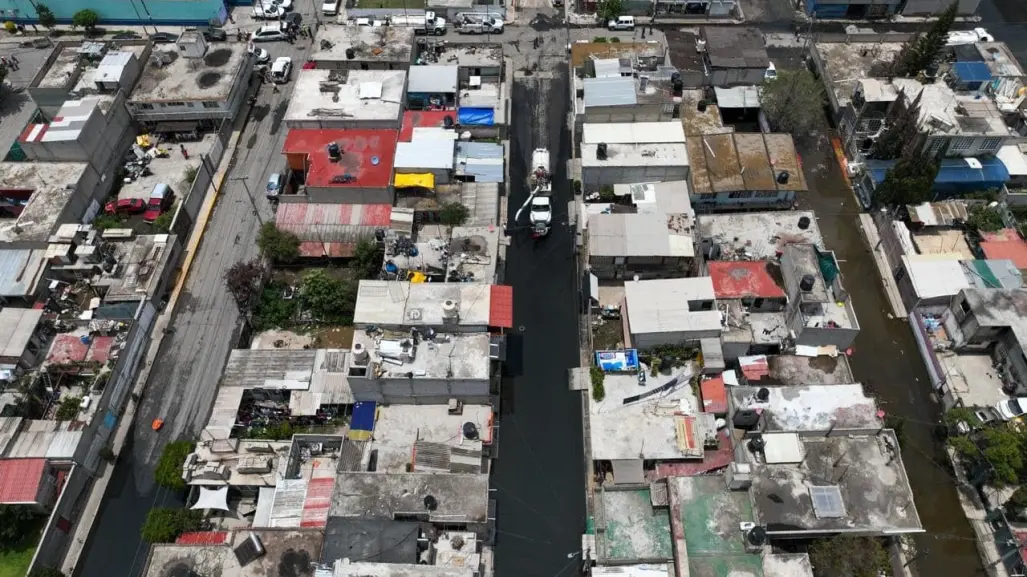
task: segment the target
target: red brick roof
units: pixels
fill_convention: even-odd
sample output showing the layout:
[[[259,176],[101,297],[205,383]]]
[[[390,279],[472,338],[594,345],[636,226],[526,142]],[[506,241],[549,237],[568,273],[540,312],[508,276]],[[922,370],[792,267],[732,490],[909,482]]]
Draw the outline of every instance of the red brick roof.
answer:
[[[990,260],[1011,260],[1018,269],[1027,269],[1027,244],[1014,229],[1004,229],[991,233],[982,233],[980,246],[986,258]]]
[[[489,325],[494,327],[503,328],[513,328],[513,302],[512,287],[504,285],[493,285],[491,288],[490,300]]]
[[[39,459],[0,459],[0,504],[24,504],[36,502],[40,484],[45,474],[47,467],[47,459],[37,458]]]

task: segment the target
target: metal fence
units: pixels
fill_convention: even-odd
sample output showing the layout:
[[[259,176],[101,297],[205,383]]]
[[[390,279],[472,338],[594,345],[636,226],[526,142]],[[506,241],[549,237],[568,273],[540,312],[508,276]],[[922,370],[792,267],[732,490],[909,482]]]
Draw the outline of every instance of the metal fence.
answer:
[[[227,145],[232,133],[232,123],[226,120],[221,125],[218,131],[217,136],[209,151],[201,156],[201,161],[191,186],[180,205],[173,220],[171,230],[185,239],[191,231],[203,206],[218,167],[222,160],[227,149]]]

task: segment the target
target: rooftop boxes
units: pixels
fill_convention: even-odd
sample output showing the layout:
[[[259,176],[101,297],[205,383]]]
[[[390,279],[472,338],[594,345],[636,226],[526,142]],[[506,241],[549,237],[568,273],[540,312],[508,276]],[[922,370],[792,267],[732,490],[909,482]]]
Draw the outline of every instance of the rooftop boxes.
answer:
[[[311,54],[310,59],[320,69],[375,70],[402,70],[408,68],[413,60],[414,38],[413,28],[394,26],[321,26],[314,37],[314,46],[318,48]]]

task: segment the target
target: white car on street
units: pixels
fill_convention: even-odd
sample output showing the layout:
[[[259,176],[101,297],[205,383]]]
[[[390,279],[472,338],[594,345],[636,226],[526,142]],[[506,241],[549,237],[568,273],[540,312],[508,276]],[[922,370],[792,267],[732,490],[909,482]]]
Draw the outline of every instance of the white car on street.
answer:
[[[268,51],[254,46],[251,48],[250,52],[253,56],[256,64],[264,64],[270,61],[270,55]]]
[[[263,26],[253,33],[250,40],[256,42],[285,40],[287,37],[286,27],[281,23],[271,25]]]
[[[285,11],[289,11],[293,9],[293,0],[272,0],[272,4],[278,6]]]
[[[1021,416],[1027,413],[1027,397],[1018,397],[1020,398],[1009,399],[1001,402],[996,405],[996,409],[1003,419],[1008,421]]]
[[[278,57],[271,66],[271,82],[278,84],[287,83],[291,75],[292,67],[292,60],[288,57]]]

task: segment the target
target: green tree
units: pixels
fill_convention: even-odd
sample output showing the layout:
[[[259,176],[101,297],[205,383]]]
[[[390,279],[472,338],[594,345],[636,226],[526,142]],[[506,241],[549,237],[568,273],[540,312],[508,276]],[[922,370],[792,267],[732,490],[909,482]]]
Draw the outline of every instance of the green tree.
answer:
[[[976,204],[970,207],[966,225],[972,230],[976,232],[994,232],[1005,227],[1001,212],[998,207],[994,207],[986,204]]]
[[[4,548],[13,546],[17,544],[25,537],[36,517],[32,509],[27,506],[21,505],[0,505],[0,548]]]
[[[920,103],[922,92],[918,93],[911,103],[907,105],[904,89],[889,110],[884,131],[874,144],[870,157],[876,159],[888,160],[900,158],[904,154],[916,148],[921,140],[919,132]]]
[[[450,226],[460,226],[467,222],[470,215],[469,209],[463,204],[459,202],[448,202],[443,204],[440,210],[440,222],[445,225]]]
[[[815,577],[878,577],[889,568],[888,554],[879,541],[870,537],[838,536],[814,541],[808,552]]]
[[[92,226],[99,231],[121,227],[124,222],[118,215],[113,215],[103,214],[95,217],[92,223]]]
[[[82,397],[72,396],[64,396],[61,400],[56,412],[55,417],[57,421],[65,421],[72,420],[77,417],[81,409]]]
[[[931,66],[940,56],[946,44],[949,32],[955,20],[958,8],[958,2],[952,2],[945,11],[941,13],[928,31],[911,39],[896,58],[895,73],[901,76],[912,77]]]
[[[182,475],[182,469],[188,455],[193,452],[195,445],[192,441],[176,441],[167,444],[163,450],[154,473],[155,481],[159,485],[175,491],[182,491],[187,487]]]
[[[56,17],[50,8],[44,4],[37,3],[36,6],[37,15],[40,26],[41,25],[49,30],[53,30],[56,25]]]
[[[147,543],[170,543],[183,533],[201,529],[203,520],[202,512],[184,509],[160,508],[154,508],[149,511],[147,518],[141,530],[141,536]]]
[[[153,233],[160,234],[168,233],[171,229],[178,206],[177,200],[168,210],[160,214],[154,221],[152,225]]]
[[[253,309],[253,313],[250,321],[253,328],[257,331],[280,328],[288,328],[295,318],[298,303],[296,298],[287,299],[283,297],[288,288],[285,284],[272,282],[266,285]]]
[[[239,261],[232,265],[226,272],[224,276],[229,290],[235,300],[240,311],[245,314],[251,311],[253,307],[257,304],[261,286],[265,273],[263,262],[259,259],[255,259],[248,261]]]
[[[84,9],[75,13],[72,18],[72,25],[76,28],[80,27],[85,29],[88,32],[93,32],[99,22],[99,15],[93,9]]]
[[[29,577],[66,577],[64,573],[58,569],[51,567],[42,567],[36,569],[30,573]]]
[[[305,310],[309,311],[315,320],[326,323],[335,324],[348,324],[352,322],[352,316],[356,301],[356,283],[333,277],[324,269],[313,269],[304,273],[299,293],[300,301]]]
[[[778,131],[802,135],[807,135],[821,127],[823,116],[822,111],[825,101],[825,91],[822,83],[807,69],[799,70],[779,70],[777,77],[764,81],[760,95],[761,106],[768,120]]]
[[[939,165],[938,161],[927,157],[917,152],[910,151],[906,155],[902,156],[887,173],[883,181],[877,185],[874,191],[874,201],[881,206],[897,206],[922,203],[930,199]]]
[[[355,248],[353,260],[353,266],[357,273],[361,279],[377,279],[383,265],[384,255],[384,251],[378,242],[371,238],[360,239]]]
[[[1023,519],[1027,510],[1027,486],[1019,486],[1013,493],[1004,505],[1006,515],[1014,518],[1018,520]]]
[[[990,467],[991,475],[990,480],[992,485],[999,487],[1015,484],[1024,468],[1024,446],[1022,434],[1016,431],[1011,427],[1003,425],[986,429],[981,434],[980,444],[984,460]]]
[[[599,366],[590,366],[590,376],[592,388],[592,396],[595,401],[600,402],[604,400],[605,396],[605,373]]]
[[[281,230],[272,222],[267,222],[262,226],[256,243],[262,254],[277,263],[290,263],[295,261],[299,256],[300,239],[291,232]]]
[[[602,0],[597,7],[597,16],[604,27],[608,21],[612,19],[615,19],[622,14],[623,11],[622,0]]]

